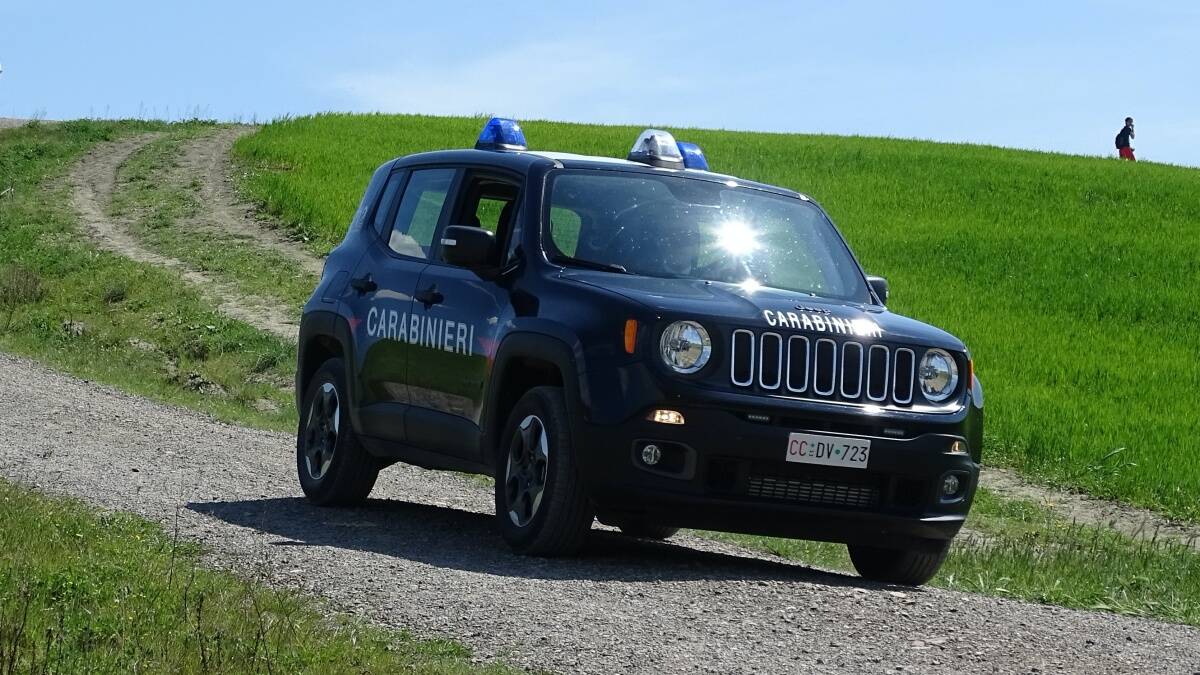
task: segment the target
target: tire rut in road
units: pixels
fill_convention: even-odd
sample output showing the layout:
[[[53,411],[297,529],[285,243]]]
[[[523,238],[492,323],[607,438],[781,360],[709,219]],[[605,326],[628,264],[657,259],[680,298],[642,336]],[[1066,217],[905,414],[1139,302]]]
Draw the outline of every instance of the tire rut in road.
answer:
[[[219,311],[233,318],[292,341],[296,340],[298,325],[277,301],[241,294],[231,285],[192,268],[180,260],[151,251],[130,234],[126,224],[107,215],[107,207],[116,188],[117,168],[135,152],[162,135],[151,133],[100,144],[75,165],[68,175],[68,183],[72,189],[72,202],[86,231],[100,248],[111,251],[137,261],[172,270],[198,289]]]
[[[1011,470],[989,467],[984,470],[981,480],[983,487],[1004,498],[1026,500],[1048,509],[1063,518],[1080,524],[1112,528],[1131,538],[1148,541],[1170,541],[1200,551],[1200,526],[1177,523],[1151,510],[1089,496],[1085,494],[1063,491],[1032,484]]]
[[[633,541],[609,532],[594,532],[581,559],[534,560],[511,555],[493,528],[489,491],[454,475],[398,466],[383,471],[372,500],[361,509],[316,509],[297,496],[292,436],[241,428],[58,374],[31,362],[0,354],[0,475],[109,508],[131,511],[172,527],[177,520],[180,534],[207,544],[212,563],[258,576],[278,586],[321,594],[338,607],[384,625],[465,642],[484,658],[498,657],[523,666],[573,672],[781,672],[842,670],[873,673],[896,668],[925,672],[1065,670],[1098,672],[1191,671],[1200,663],[1200,630],[1115,615],[1075,611],[939,590],[889,588],[687,538],[668,544]]]
[[[253,206],[240,201],[232,184],[232,147],[238,138],[254,132],[257,128],[248,126],[221,127],[210,133],[206,133],[186,143],[177,166],[169,173],[176,184],[190,184],[194,181],[199,180],[200,199],[205,208],[185,225],[218,231],[244,241],[247,245],[269,250],[282,256],[304,272],[316,277],[322,272],[323,260],[305,248],[302,244],[286,237],[281,230],[256,217]]]

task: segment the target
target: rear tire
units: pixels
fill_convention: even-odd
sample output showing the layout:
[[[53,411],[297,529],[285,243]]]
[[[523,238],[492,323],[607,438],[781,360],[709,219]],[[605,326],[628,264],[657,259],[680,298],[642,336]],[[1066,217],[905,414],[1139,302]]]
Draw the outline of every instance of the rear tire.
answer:
[[[617,524],[623,534],[632,537],[659,540],[666,540],[678,533],[680,528],[659,525],[640,520],[619,521]]]
[[[862,577],[874,581],[913,586],[923,585],[933,577],[940,568],[948,553],[950,542],[946,541],[926,550],[910,549],[889,549],[866,546],[849,545],[848,549],[851,560],[855,568]]]
[[[304,493],[311,502],[323,506],[352,505],[365,501],[377,479],[380,464],[361,447],[349,418],[344,369],[342,359],[334,358],[323,363],[314,374],[303,399],[297,437],[296,459],[299,482]]]
[[[576,553],[584,543],[594,518],[594,512],[580,482],[563,393],[559,387],[534,387],[524,394],[513,409],[496,449],[495,498],[497,521],[504,539],[517,553],[540,556],[564,556]]]

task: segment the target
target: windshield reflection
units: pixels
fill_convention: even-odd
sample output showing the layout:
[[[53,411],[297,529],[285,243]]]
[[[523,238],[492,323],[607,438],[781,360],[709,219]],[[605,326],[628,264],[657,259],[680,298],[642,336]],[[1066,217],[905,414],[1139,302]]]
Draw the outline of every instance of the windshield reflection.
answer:
[[[555,174],[551,185],[550,220],[551,255],[569,264],[572,259],[592,268],[622,270],[641,276],[693,279],[735,284],[749,292],[767,287],[860,302],[871,299],[860,269],[825,214],[809,202],[760,190],[695,178],[619,171],[566,171]]]

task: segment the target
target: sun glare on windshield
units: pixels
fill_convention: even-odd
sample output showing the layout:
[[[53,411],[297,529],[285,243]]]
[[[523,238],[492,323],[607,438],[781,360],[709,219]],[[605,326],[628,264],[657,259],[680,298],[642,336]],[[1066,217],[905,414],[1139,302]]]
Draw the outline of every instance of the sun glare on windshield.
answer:
[[[741,257],[746,256],[759,249],[761,245],[757,238],[759,233],[747,223],[740,220],[727,220],[720,224],[715,232],[718,246],[733,256]]]
[[[753,293],[761,289],[762,285],[756,280],[752,278],[748,278],[738,285],[742,290],[748,293]]]

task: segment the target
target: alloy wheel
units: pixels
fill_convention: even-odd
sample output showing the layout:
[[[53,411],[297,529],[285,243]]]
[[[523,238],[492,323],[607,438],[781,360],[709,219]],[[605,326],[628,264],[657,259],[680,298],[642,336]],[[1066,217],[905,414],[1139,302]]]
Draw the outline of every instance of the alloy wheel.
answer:
[[[510,520],[518,527],[524,527],[534,518],[540,506],[545,489],[548,464],[548,439],[545,427],[541,419],[535,415],[529,415],[519,424],[510,445],[505,480],[505,487]]]
[[[336,388],[331,382],[325,382],[314,396],[310,406],[305,432],[305,440],[304,453],[306,466],[309,476],[314,480],[319,480],[327,473],[334,457],[340,424],[340,402]]]

